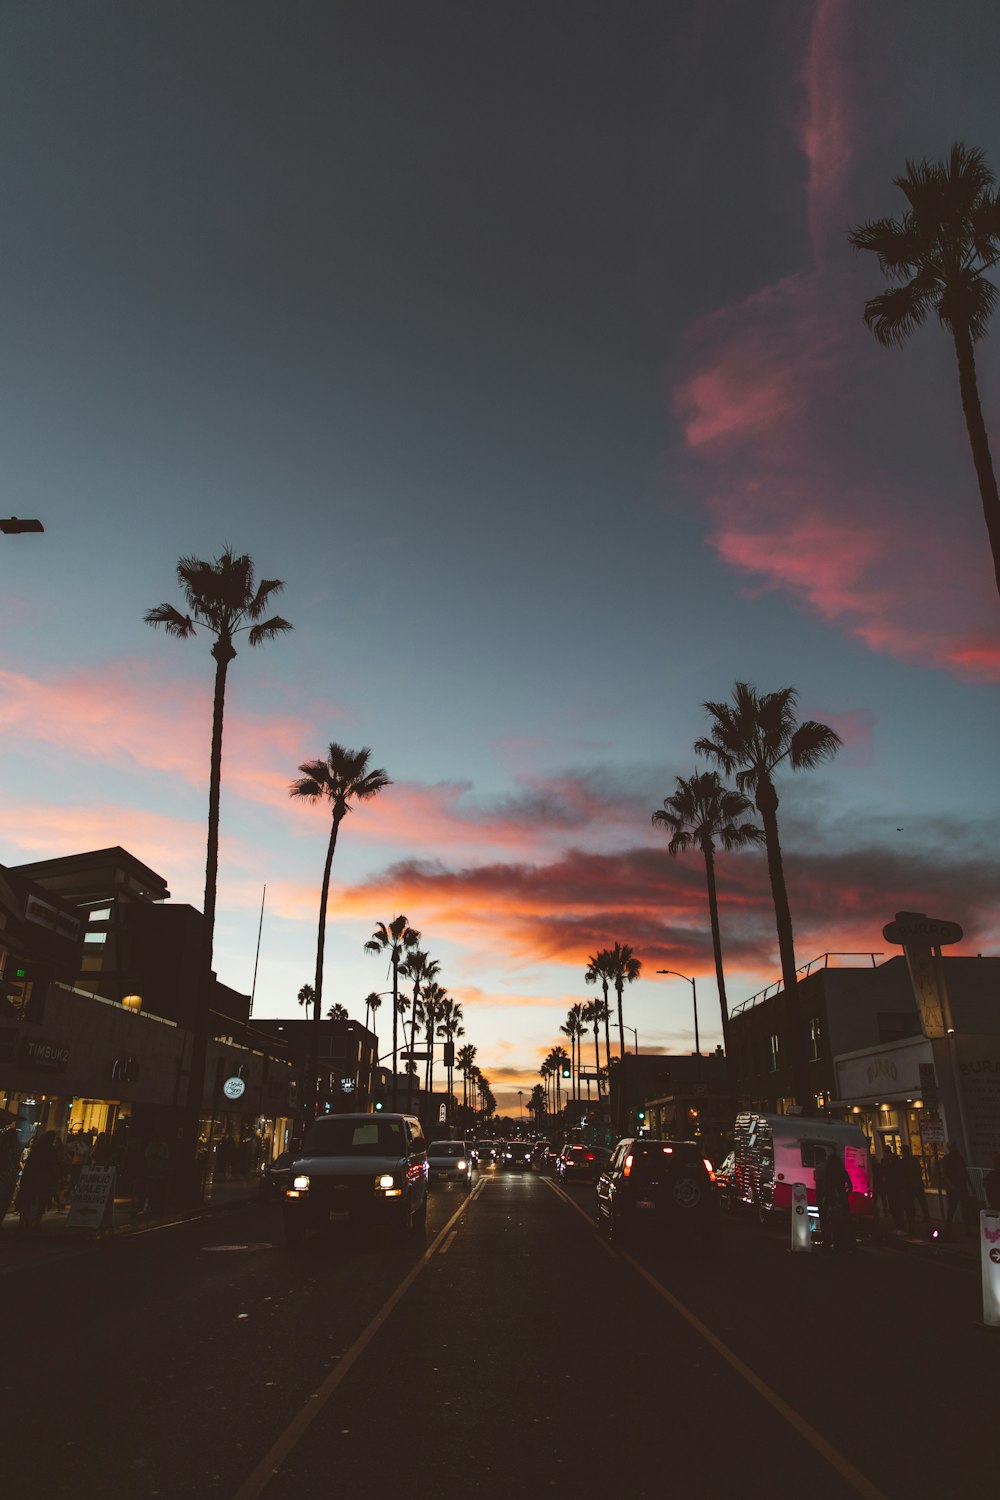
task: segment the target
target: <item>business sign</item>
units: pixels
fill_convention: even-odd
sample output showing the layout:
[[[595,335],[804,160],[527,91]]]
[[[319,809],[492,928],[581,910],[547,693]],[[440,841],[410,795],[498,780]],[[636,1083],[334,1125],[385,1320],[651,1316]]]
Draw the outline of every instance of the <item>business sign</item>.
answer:
[[[81,1170],[74,1193],[69,1213],[66,1222],[68,1226],[95,1229],[111,1226],[113,1217],[115,1174],[115,1168],[90,1165],[85,1165]]]
[[[246,1088],[245,1080],[238,1076],[233,1076],[228,1078],[224,1081],[222,1091],[226,1099],[232,1101],[239,1100],[245,1092]]]
[[[938,1145],[945,1143],[945,1134],[943,1121],[939,1113],[935,1110],[924,1110],[919,1113],[918,1122],[920,1138],[924,1144]]]
[[[1000,1327],[1000,1211],[987,1209],[980,1212],[980,1231],[983,1310],[983,1323],[988,1326]]]
[[[903,946],[924,1035],[933,1039],[943,1038],[951,1028],[950,1007],[944,977],[936,949],[961,941],[963,930],[957,923],[932,919],[921,913],[897,912],[895,920],[882,928],[885,941]]]
[[[27,1069],[52,1073],[64,1073],[67,1069],[70,1057],[70,1046],[60,1043],[22,1036],[17,1051],[17,1063]]]
[[[964,1035],[957,1038],[958,1081],[961,1092],[968,1136],[969,1160],[971,1165],[987,1167],[1000,1139],[1000,1036]]]

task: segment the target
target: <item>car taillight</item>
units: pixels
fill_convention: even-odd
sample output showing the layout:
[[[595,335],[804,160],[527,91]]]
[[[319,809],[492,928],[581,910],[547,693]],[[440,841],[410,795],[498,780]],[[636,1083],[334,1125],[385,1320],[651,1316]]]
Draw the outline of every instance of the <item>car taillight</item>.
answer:
[[[589,1162],[594,1160],[595,1158],[593,1153],[585,1153],[585,1160]]]
[[[633,1164],[633,1157],[630,1153],[626,1158],[623,1167],[623,1176],[626,1177],[630,1176]]]

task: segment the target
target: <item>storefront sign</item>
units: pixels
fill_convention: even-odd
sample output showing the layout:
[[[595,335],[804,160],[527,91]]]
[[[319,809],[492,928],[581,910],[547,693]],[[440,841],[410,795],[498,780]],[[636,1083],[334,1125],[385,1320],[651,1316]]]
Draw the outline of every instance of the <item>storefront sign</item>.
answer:
[[[53,1073],[64,1073],[67,1069],[70,1057],[70,1046],[55,1042],[39,1040],[22,1035],[17,1052],[18,1065],[32,1070]]]
[[[980,1212],[980,1234],[983,1301],[983,1321],[986,1326],[1000,1327],[1000,1211],[987,1209]]]
[[[838,1098],[844,1101],[879,1100],[900,1095],[920,1097],[920,1065],[933,1061],[930,1044],[923,1037],[906,1039],[901,1042],[835,1058]]]
[[[988,1165],[1000,1139],[1000,1036],[966,1036],[957,1037],[958,1080],[962,1096],[968,1136],[970,1164],[984,1167]]]
[[[805,1184],[796,1181],[792,1186],[791,1231],[791,1243],[790,1248],[792,1252],[811,1252],[813,1248],[808,1210],[808,1190]]]
[[[923,1110],[917,1115],[919,1132],[923,1144],[937,1145],[945,1143],[945,1134],[943,1122],[939,1113],[932,1110]]]
[[[226,1099],[231,1101],[235,1101],[241,1098],[245,1092],[246,1086],[245,1080],[237,1076],[233,1076],[224,1080],[223,1087],[223,1093]]]
[[[80,1172],[69,1213],[66,1221],[68,1226],[95,1229],[111,1226],[114,1202],[115,1168],[85,1165]]]
[[[943,972],[935,950],[962,940],[963,932],[959,924],[930,918],[921,913],[897,912],[894,921],[884,927],[883,936],[887,942],[903,945],[915,997],[925,1036],[935,1039],[945,1037],[951,1025],[949,1002]]]
[[[111,1075],[112,1081],[117,1081],[131,1083],[137,1081],[139,1074],[139,1062],[134,1056],[125,1056],[115,1059],[112,1065]]]

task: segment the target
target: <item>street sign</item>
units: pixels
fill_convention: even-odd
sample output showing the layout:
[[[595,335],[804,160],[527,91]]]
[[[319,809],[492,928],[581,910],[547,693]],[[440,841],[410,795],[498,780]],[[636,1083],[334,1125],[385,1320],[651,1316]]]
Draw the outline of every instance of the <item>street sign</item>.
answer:
[[[922,1141],[926,1144],[943,1144],[945,1140],[944,1126],[940,1116],[936,1111],[926,1109],[919,1112],[919,1130]]]
[[[428,1060],[430,1053],[425,1050],[419,1050],[403,1049],[400,1053],[401,1058],[405,1061],[424,1061]]]
[[[115,1179],[115,1168],[90,1165],[85,1165],[80,1172],[67,1219],[67,1226],[97,1229],[112,1225]]]

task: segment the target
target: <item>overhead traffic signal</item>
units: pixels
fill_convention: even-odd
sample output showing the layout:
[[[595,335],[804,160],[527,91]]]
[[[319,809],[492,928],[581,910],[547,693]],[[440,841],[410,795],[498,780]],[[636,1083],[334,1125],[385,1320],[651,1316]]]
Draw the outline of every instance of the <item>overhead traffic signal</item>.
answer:
[[[570,1059],[562,1059],[560,1065],[561,1079],[571,1079],[572,1075],[572,1067]]]

